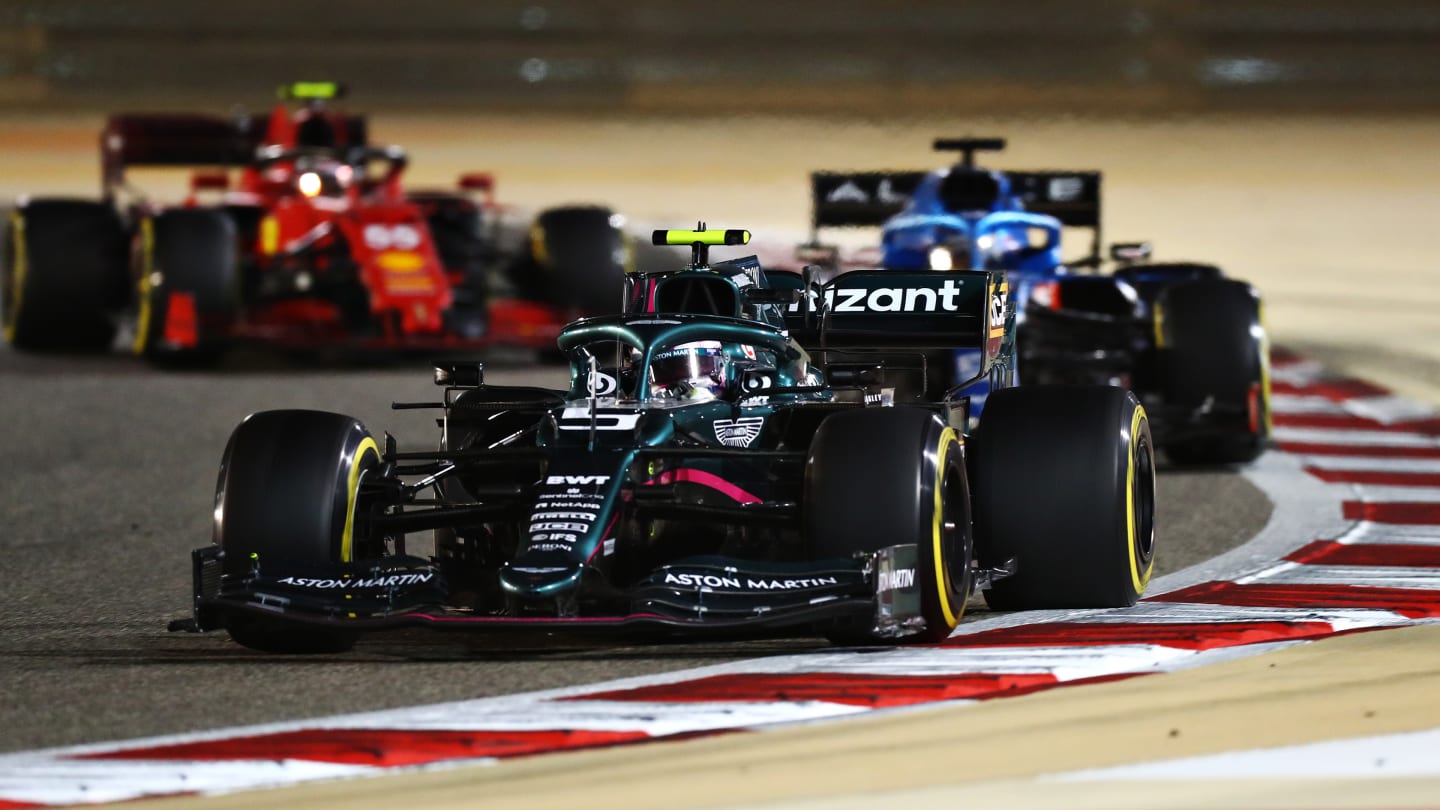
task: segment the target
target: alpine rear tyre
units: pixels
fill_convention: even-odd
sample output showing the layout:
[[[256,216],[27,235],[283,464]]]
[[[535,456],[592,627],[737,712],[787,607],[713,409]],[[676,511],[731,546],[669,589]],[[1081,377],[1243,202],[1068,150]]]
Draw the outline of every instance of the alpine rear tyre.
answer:
[[[1156,305],[1163,395],[1168,406],[1193,411],[1207,408],[1215,413],[1207,420],[1209,429],[1164,446],[1167,456],[1177,464],[1235,464],[1251,462],[1263,452],[1269,437],[1269,406],[1268,349],[1261,318],[1261,302],[1254,289],[1240,280],[1213,280],[1172,285],[1162,293]]]

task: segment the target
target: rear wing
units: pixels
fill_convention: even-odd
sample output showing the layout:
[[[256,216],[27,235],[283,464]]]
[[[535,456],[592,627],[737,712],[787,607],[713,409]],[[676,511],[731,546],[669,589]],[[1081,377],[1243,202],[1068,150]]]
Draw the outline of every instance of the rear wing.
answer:
[[[105,196],[110,196],[115,188],[123,185],[125,171],[128,166],[238,166],[251,161],[266,129],[266,121],[253,119],[233,119],[197,114],[118,114],[110,117],[101,135],[102,180]]]
[[[902,210],[927,173],[920,171],[835,172],[820,171],[811,174],[812,198],[812,231],[825,227],[860,227],[881,225],[889,218]]]
[[[1101,171],[1076,171],[1050,170],[1046,171],[1006,171],[1011,183],[1011,192],[1022,201],[1027,211],[1056,217],[1065,226],[1090,229],[1094,233],[1089,257],[1070,264],[1081,265],[1098,265],[1101,259]]]
[[[811,284],[805,296],[786,310],[786,325],[794,338],[811,351],[846,350],[875,350],[984,349],[984,372],[1000,354],[1009,326],[1008,287],[1003,271],[858,271],[841,274],[826,284]]]
[[[123,186],[126,168],[133,166],[202,167],[234,167],[248,165],[255,160],[257,150],[265,139],[270,121],[269,115],[236,117],[178,113],[126,113],[110,116],[100,136],[103,194],[109,199],[117,188]],[[358,145],[366,143],[366,122],[363,116],[342,116],[348,143]]]

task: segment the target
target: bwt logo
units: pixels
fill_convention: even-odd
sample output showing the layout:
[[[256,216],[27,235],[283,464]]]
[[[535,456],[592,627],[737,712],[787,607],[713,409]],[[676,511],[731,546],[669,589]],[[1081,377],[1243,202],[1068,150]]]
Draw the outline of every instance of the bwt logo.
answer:
[[[914,312],[957,312],[961,310],[957,298],[964,286],[953,279],[946,279],[938,288],[926,287],[884,287],[871,289],[861,288],[832,288],[825,291],[825,309],[835,313]],[[798,302],[788,306],[791,312],[800,311]]]
[[[546,480],[546,484],[554,486],[575,485],[602,485],[609,481],[612,476],[606,475],[549,475]]]

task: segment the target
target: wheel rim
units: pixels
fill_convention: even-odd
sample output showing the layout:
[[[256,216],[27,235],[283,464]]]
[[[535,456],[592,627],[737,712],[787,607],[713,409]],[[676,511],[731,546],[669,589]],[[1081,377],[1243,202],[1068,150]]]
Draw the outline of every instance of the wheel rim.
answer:
[[[345,519],[340,540],[339,556],[342,562],[350,562],[356,559],[356,538],[357,512],[361,502],[359,495],[363,480],[369,469],[365,462],[367,456],[373,455],[378,465],[380,454],[374,439],[367,435],[359,442],[350,460],[345,492]],[[365,522],[362,516],[361,523]]]
[[[1148,582],[1154,554],[1154,524],[1155,482],[1152,450],[1148,438],[1142,435],[1138,437],[1134,456],[1135,472],[1132,488],[1132,495],[1134,507],[1134,540],[1132,544],[1133,570],[1139,573],[1137,595],[1143,591]]]
[[[946,556],[947,580],[951,586],[951,593],[963,600],[967,595],[970,566],[969,555],[965,553],[965,528],[969,523],[960,471],[957,464],[953,462],[947,465],[942,483],[942,543],[949,552]]]
[[[156,313],[156,303],[153,299],[155,270],[153,262],[153,220],[147,218],[141,221],[139,232],[139,275],[136,281],[137,308],[136,331],[133,352],[138,355],[143,355],[155,348],[155,340],[151,332],[156,329],[163,317],[163,313]]]
[[[969,518],[961,468],[960,444],[953,429],[946,429],[940,439],[935,487],[934,523],[932,527],[935,583],[935,595],[938,601],[939,618],[951,629],[959,623],[965,609],[969,593],[970,559],[965,550]]]

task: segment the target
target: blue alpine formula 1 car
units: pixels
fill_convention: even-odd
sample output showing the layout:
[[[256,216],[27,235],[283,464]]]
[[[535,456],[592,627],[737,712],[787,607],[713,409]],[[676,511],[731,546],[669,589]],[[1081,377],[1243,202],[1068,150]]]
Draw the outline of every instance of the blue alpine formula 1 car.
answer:
[[[820,228],[875,225],[881,227],[880,267],[895,270],[1005,270],[1019,325],[1017,372],[1024,383],[1081,381],[1115,384],[1135,390],[1153,418],[1158,443],[1175,463],[1247,463],[1263,451],[1269,436],[1268,356],[1257,291],[1206,263],[1150,263],[1148,243],[1113,244],[1114,274],[1096,274],[1102,267],[1100,171],[997,171],[976,166],[975,153],[1003,149],[1003,138],[937,139],[935,149],[963,153],[957,165],[929,172],[817,172],[812,175],[813,239],[797,255],[836,270],[838,251],[819,242]],[[942,396],[944,387],[973,378],[981,357],[972,349],[932,357],[941,369],[931,395]],[[1062,232],[1068,227],[1089,230],[1089,251],[1069,260],[1061,259]],[[982,412],[991,382],[983,379],[965,389],[975,413]]]
[[[997,391],[973,431],[962,401],[895,401],[892,378],[916,366],[903,358],[941,345],[980,349],[986,373],[1012,362],[1014,320],[993,306],[1004,280],[999,271],[856,272],[822,284],[798,274],[768,273],[752,257],[710,264],[709,245],[745,243],[748,231],[656,231],[656,243],[692,246],[690,267],[627,277],[624,314],[574,321],[557,340],[570,362],[569,385],[556,389],[488,385],[479,364],[447,363],[435,369],[440,401],[400,406],[436,409],[440,447],[403,453],[350,416],[285,409],[253,414],[235,429],[223,456],[214,509],[214,544],[194,552],[194,616],[176,629],[224,629],[243,646],[274,652],[343,651],[364,631],[408,625],[471,630],[668,635],[822,635],[843,643],[938,641],[954,630],[972,593],[983,590],[992,608],[1125,606],[1135,602],[1149,579],[1154,553],[1155,468],[1146,412],[1130,392],[1113,386],[1030,386]]]

